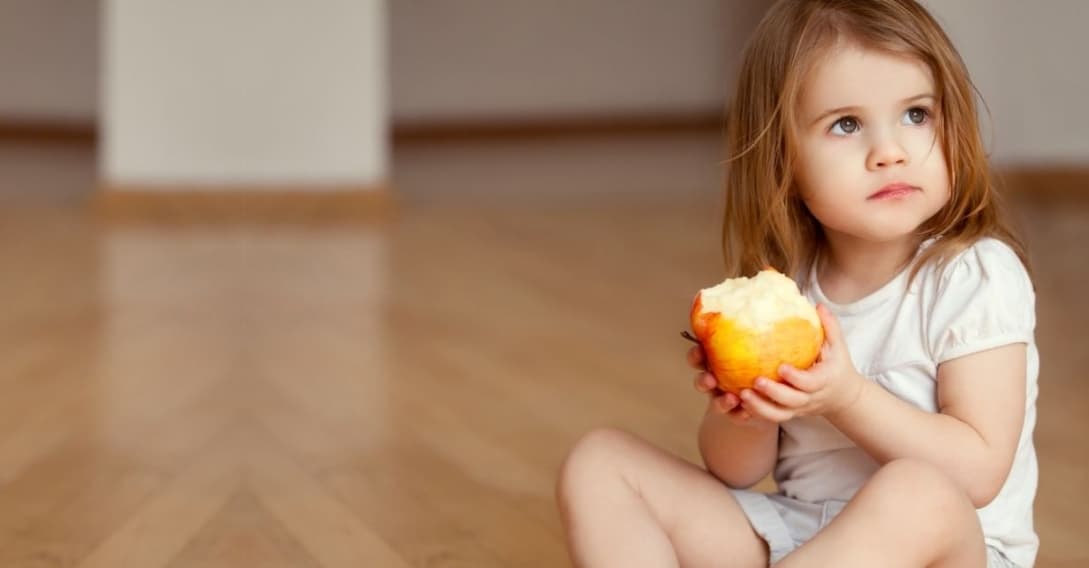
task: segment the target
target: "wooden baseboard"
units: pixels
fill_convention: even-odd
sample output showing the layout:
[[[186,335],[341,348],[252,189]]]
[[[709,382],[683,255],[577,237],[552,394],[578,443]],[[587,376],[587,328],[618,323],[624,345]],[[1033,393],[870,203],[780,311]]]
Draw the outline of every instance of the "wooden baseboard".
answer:
[[[387,185],[365,185],[311,186],[297,185],[272,187],[233,185],[220,186],[194,185],[159,186],[102,184],[94,200],[94,210],[99,219],[110,224],[197,225],[220,224],[271,224],[316,225],[367,223],[388,219],[394,212],[395,204]]]
[[[704,111],[654,113],[605,116],[545,116],[537,118],[469,118],[461,120],[396,121],[391,128],[394,143],[430,142],[520,138],[553,138],[558,137],[651,134],[659,134],[705,130],[722,130],[724,123],[724,110],[709,109]],[[67,142],[94,142],[97,138],[97,124],[93,121],[38,119],[17,119],[0,117],[0,140]]]
[[[24,119],[0,118],[0,141],[35,142],[94,143],[97,138],[97,129],[94,121],[37,119]]]
[[[997,177],[1004,193],[1015,199],[1020,198],[1035,199],[1052,201],[1057,200],[1066,200],[1089,201],[1089,164],[1085,165],[1019,166],[1002,167],[997,170]]]

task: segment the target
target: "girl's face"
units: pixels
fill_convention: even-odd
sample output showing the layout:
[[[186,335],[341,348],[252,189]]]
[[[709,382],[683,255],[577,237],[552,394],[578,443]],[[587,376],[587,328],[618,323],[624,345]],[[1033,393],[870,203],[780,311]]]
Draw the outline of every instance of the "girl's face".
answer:
[[[945,158],[937,136],[938,102],[934,82],[926,64],[911,58],[842,44],[833,49],[803,83],[799,101],[796,179],[804,202],[831,238],[848,237],[876,243],[899,241],[913,236],[916,229],[941,209],[949,199],[950,187]]]

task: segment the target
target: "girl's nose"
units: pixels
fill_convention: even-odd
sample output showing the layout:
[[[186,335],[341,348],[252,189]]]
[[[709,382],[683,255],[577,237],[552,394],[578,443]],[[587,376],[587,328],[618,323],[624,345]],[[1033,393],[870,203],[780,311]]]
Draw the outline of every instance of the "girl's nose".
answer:
[[[872,170],[884,169],[894,165],[905,165],[909,162],[909,157],[906,151],[901,144],[891,136],[885,136],[880,139],[876,140],[867,158],[867,167]]]

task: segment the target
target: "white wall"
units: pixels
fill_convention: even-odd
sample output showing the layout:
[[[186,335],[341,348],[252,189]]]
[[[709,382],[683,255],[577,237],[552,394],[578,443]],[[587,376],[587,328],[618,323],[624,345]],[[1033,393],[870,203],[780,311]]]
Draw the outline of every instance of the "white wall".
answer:
[[[98,0],[0,0],[0,119],[90,122],[95,115],[97,102],[98,48]]]
[[[1036,164],[1085,164],[1089,159],[1089,111],[1084,107],[1089,98],[1089,37],[1084,28],[1089,19],[1089,3],[1082,0],[962,0],[950,1],[928,0],[926,4],[943,25],[963,57],[994,118],[993,131],[987,135],[994,143],[989,145],[996,162],[1009,165]]]
[[[399,0],[391,3],[392,112],[397,121],[418,123],[433,120],[518,120],[535,117],[717,111],[723,109],[744,41],[769,3],[764,0],[572,0],[529,1],[475,0]]]
[[[394,0],[389,3],[389,113],[394,121],[525,118],[539,116],[645,112],[701,112],[720,106],[736,65],[737,49],[765,0],[557,0],[548,2],[484,0]],[[947,28],[967,62],[995,117],[994,156],[1004,164],[1089,162],[1089,114],[1081,107],[1089,97],[1089,35],[1082,29],[1089,18],[1089,3],[1082,0],[923,0]],[[1,0],[0,15],[0,121],[14,116],[93,121],[96,112],[94,47],[99,40],[93,12],[99,0]],[[303,39],[326,36],[314,18],[295,17],[282,0],[259,2],[223,1],[191,0],[184,2],[114,0],[111,5],[130,9],[179,12],[187,29],[161,30],[177,49],[188,45],[222,72],[238,54],[279,28],[287,37],[245,76],[268,79],[279,62],[286,73],[306,53],[320,50]],[[327,0],[305,3],[314,14],[328,14],[339,8],[365,10],[373,1]],[[260,102],[261,109],[284,104],[287,97],[325,103],[298,87]],[[150,76],[190,91],[186,81],[165,71]],[[320,66],[304,77],[333,73],[327,66]],[[360,50],[358,42],[340,38],[343,48]],[[224,62],[213,57],[212,47],[224,49]],[[214,76],[218,71],[197,69],[198,77]],[[152,57],[180,56],[181,52],[147,54]],[[222,93],[233,88],[229,81],[216,87]],[[259,123],[260,107],[248,111]],[[266,132],[272,142],[284,137]]]
[[[388,3],[390,113],[396,122],[436,120],[649,112],[698,112],[721,108],[732,80],[742,43],[769,0],[565,0],[550,2],[479,0],[396,0]],[[10,87],[0,90],[0,118],[39,110],[42,115],[88,121],[96,119],[96,91],[99,0],[0,0],[0,78]],[[238,0],[224,0],[220,21],[237,11]],[[312,3],[327,12],[337,0]],[[147,9],[168,5],[161,0],[146,0]],[[287,42],[298,41],[304,36],[291,33]],[[172,8],[190,13],[201,8]],[[246,39],[239,27],[238,41]]]
[[[279,0],[105,0],[103,17],[102,174],[108,182],[121,184],[240,183],[376,184],[386,177],[388,127],[384,0],[327,0],[320,2]]]

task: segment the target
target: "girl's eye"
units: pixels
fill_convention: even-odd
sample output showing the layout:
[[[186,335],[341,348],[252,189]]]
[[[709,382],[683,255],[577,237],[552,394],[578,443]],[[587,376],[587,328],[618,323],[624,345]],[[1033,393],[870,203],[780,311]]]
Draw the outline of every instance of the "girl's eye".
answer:
[[[857,131],[859,127],[858,121],[853,117],[848,116],[839,119],[831,126],[830,133],[841,136],[852,134]]]
[[[920,107],[914,107],[905,112],[905,118],[909,121],[904,124],[911,125],[920,125],[926,122],[927,118],[929,117],[929,113],[927,109]]]

